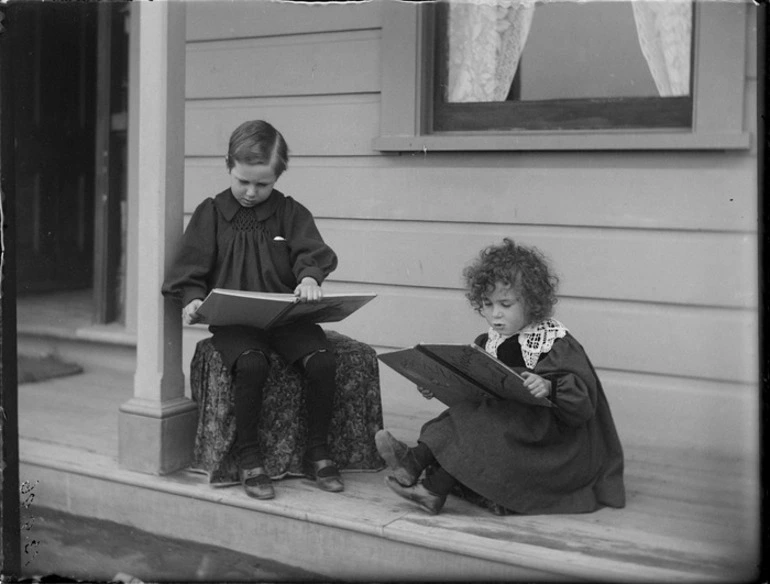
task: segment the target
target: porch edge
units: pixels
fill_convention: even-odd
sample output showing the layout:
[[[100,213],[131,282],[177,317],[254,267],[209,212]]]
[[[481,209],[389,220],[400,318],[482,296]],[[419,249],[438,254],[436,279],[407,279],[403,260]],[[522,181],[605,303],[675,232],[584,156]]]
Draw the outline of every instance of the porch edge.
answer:
[[[22,467],[23,478],[37,478],[41,505],[81,515],[125,523],[161,535],[216,545],[284,563],[335,578],[444,579],[530,580],[539,581],[574,579],[617,581],[724,581],[723,574],[693,573],[610,558],[588,557],[578,552],[552,549],[520,542],[500,541],[481,535],[453,532],[442,521],[395,509],[384,510],[375,518],[348,512],[349,518],[333,514],[340,508],[340,495],[328,495],[289,479],[280,486],[287,498],[269,501],[250,500],[240,489],[217,489],[186,471],[160,477],[120,469],[112,457],[25,439]],[[372,490],[381,477],[353,479],[361,473],[346,473],[351,497],[343,505],[368,496],[355,490]]]

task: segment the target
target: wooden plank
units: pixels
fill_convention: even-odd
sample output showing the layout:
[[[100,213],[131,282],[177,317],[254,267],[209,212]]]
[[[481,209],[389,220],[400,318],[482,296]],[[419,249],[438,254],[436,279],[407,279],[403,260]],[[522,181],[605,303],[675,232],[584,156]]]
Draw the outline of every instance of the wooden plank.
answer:
[[[758,378],[757,316],[755,311],[563,298],[557,305],[555,317],[560,319],[582,344],[597,367],[624,371],[718,380],[749,384],[755,383]],[[377,298],[339,324],[338,329],[372,345],[404,348],[419,342],[469,342],[487,328],[485,321],[472,311],[460,290],[426,289],[340,283],[332,280],[325,285],[331,291],[369,290],[378,293]]]
[[[426,36],[429,26],[423,19],[427,4],[408,2],[388,1],[384,3],[382,15],[382,63],[381,68],[382,82],[380,127],[374,139],[380,136],[413,136],[420,133],[423,125],[420,120],[423,115],[423,103],[428,101],[424,85],[428,85],[428,63],[423,59],[419,48],[427,44]]]
[[[670,151],[676,154],[685,151],[741,151],[750,149],[752,133],[748,130],[743,130],[739,127],[731,131],[706,131],[695,133],[683,131],[632,131],[593,133],[589,131],[561,130],[537,132],[521,132],[442,134],[424,134],[416,136],[396,135],[380,135],[373,140],[374,149],[384,152],[402,153],[451,152],[474,152],[509,151],[513,152],[558,151],[604,152],[609,151]],[[736,110],[743,111],[739,105]]]
[[[49,380],[33,384],[24,385],[19,393],[20,407],[25,414],[20,420],[19,432],[21,436],[45,443],[57,443],[105,455],[116,456],[118,448],[118,407],[132,397],[132,372],[106,368],[89,367],[83,374]],[[45,403],[45,407],[35,406]]]
[[[760,453],[759,426],[759,393],[756,385],[742,385],[730,382],[684,379],[675,377],[633,374],[614,371],[600,371],[599,374],[611,405],[618,430],[624,443],[645,445],[650,448],[680,448],[731,456],[746,456],[752,459]]]
[[[510,521],[505,519],[484,521],[458,514],[450,518],[449,513],[429,519],[414,513],[387,526],[387,533],[418,545],[429,536],[449,548],[460,542],[475,554],[498,558],[533,569],[551,569],[562,573],[563,577],[613,582],[732,581],[737,569],[747,570],[745,561],[756,557],[724,542],[710,545],[698,540],[695,532],[688,530],[688,537],[676,537],[630,529],[608,529],[596,518],[623,512],[609,509],[603,509],[592,515],[595,522],[582,524],[562,515],[558,521],[542,516],[516,517],[514,530]],[[740,554],[735,562],[735,553]]]
[[[360,93],[378,92],[380,87],[379,68],[379,31],[358,32],[294,37],[274,37],[188,45],[186,99],[258,97],[275,96]]]
[[[746,127],[756,127],[758,117],[758,81],[755,79],[751,79],[746,82],[744,113],[744,123]],[[750,147],[750,153],[755,157],[758,152],[758,144],[762,139],[759,133],[755,131]]]
[[[623,510],[604,509],[587,515],[497,517],[451,496],[441,516],[428,517],[383,489],[381,475],[360,474],[348,475],[348,489],[332,501],[302,481],[283,481],[279,487],[289,502],[250,503],[239,489],[220,489],[215,493],[188,476],[158,477],[128,475],[104,457],[86,457],[97,461],[86,466],[78,452],[55,446],[44,450],[33,444],[26,444],[35,463],[24,467],[43,486],[42,496],[56,508],[131,524],[170,535],[183,533],[197,541],[220,544],[226,540],[232,549],[245,545],[252,554],[258,548],[273,554],[281,547],[259,540],[256,545],[235,536],[252,524],[266,525],[276,541],[309,536],[291,521],[300,519],[311,525],[327,527],[327,531],[315,535],[341,543],[338,529],[348,524],[347,555],[361,556],[365,550],[380,563],[375,569],[359,565],[358,560],[333,569],[334,574],[358,579],[363,575],[393,575],[386,562],[396,556],[414,566],[414,555],[433,550],[433,556],[424,556],[422,561],[436,561],[439,549],[459,556],[466,577],[473,573],[467,562],[490,556],[495,562],[508,562],[508,577],[518,573],[515,566],[528,565],[547,555],[549,573],[562,572],[561,580],[587,576],[590,581],[736,581],[756,559],[756,537],[731,538],[732,533],[741,533],[741,521],[752,523],[750,504],[744,503],[737,514],[729,507],[722,512],[723,522],[704,536],[699,513],[711,511],[708,479],[686,482],[686,489],[695,495],[691,514],[676,521],[656,521],[655,484],[644,491],[654,497],[629,497],[629,505]],[[195,509],[195,517],[232,510],[226,521],[205,522],[216,527],[204,533],[198,524],[176,520],[191,515],[177,512],[184,506]],[[393,543],[411,544],[405,556],[392,549]],[[666,466],[659,465],[659,484],[665,483]],[[406,579],[414,579],[420,572],[399,571]],[[136,505],[136,497],[124,496],[129,489],[141,499],[141,508]],[[379,547],[360,538],[379,537]],[[114,501],[134,501],[134,505],[114,506]],[[530,575],[527,581],[540,581],[545,574]],[[358,566],[357,578],[350,573],[350,566]],[[63,462],[46,465],[46,457]],[[711,540],[710,534],[722,535],[722,540]],[[356,528],[360,514],[366,519]],[[66,473],[72,466],[81,472]]]
[[[746,38],[746,70],[745,74],[748,80],[757,80],[758,44],[758,33],[757,29],[758,23],[758,8],[756,4],[747,7]]]
[[[344,148],[339,144],[328,144],[320,134],[296,126],[291,116],[279,119],[287,122],[287,139],[294,152],[288,172],[281,177],[278,188],[302,201],[321,217],[427,221],[444,221],[513,224],[624,227],[646,229],[688,229],[756,232],[757,223],[757,164],[754,156],[716,154],[604,153],[549,153],[514,156],[477,154],[350,158],[302,158],[304,154],[335,152]],[[229,184],[222,174],[222,159],[231,125],[248,118],[242,112],[231,114],[202,112],[190,115],[187,134],[195,134],[196,148],[187,147],[185,209],[190,214],[199,201]],[[339,141],[360,145],[366,140],[365,134],[352,127],[335,130]],[[346,114],[352,124],[366,123],[366,113],[355,107]],[[189,158],[214,149],[216,158]],[[228,116],[227,125],[212,126],[223,114]],[[205,125],[198,129],[192,126],[200,118]],[[332,131],[322,119],[319,125]],[[337,120],[347,116],[341,111]]]
[[[540,131],[587,130],[591,131],[604,130],[637,131],[641,128],[690,128],[692,123],[692,98],[688,96],[667,98],[651,97],[626,97],[571,99],[554,99],[512,102],[454,103],[437,100],[434,105],[433,128],[435,132],[458,131],[471,132]]]
[[[461,552],[446,553],[429,546],[415,546],[384,537],[382,532],[361,522],[359,509],[376,510],[390,519],[404,514],[382,502],[382,475],[362,473],[348,477],[345,494],[333,497],[323,493],[313,484],[303,480],[283,480],[278,487],[280,495],[268,504],[247,498],[241,488],[213,489],[190,475],[159,477],[129,473],[102,459],[106,469],[88,472],[77,459],[78,452],[66,453],[57,448],[51,450],[53,455],[67,460],[63,463],[41,462],[40,449],[31,463],[23,470],[39,482],[38,493],[52,508],[64,510],[72,514],[99,518],[133,526],[162,536],[189,540],[211,546],[222,547],[300,569],[328,581],[376,581],[385,580],[421,581],[430,576],[444,580],[456,578],[467,581],[542,581],[544,574],[517,566],[473,557]],[[297,556],[296,547],[307,551]],[[461,504],[463,509],[470,509],[470,504]]]
[[[381,1],[346,3],[312,3],[241,0],[222,2],[202,0],[188,2],[187,19],[187,41],[207,41],[221,39],[258,37],[281,35],[294,35],[321,32],[379,28],[381,24]]]
[[[693,80],[693,89],[695,97],[694,116],[694,133],[728,133],[740,131],[743,127],[743,108],[745,73],[747,10],[748,2],[706,2],[696,4],[697,32],[694,41],[696,75]],[[709,66],[698,66],[705,62]]]
[[[266,119],[282,132],[293,156],[318,155],[326,156],[375,155],[371,148],[371,137],[377,132],[379,98],[375,95],[364,94],[347,96],[326,96],[196,101],[187,103],[185,156],[214,156],[219,158],[225,155],[230,135],[239,124],[249,119]]]
[[[609,367],[633,371],[641,371],[744,383],[756,383],[758,376],[758,346],[757,313],[753,311],[617,303],[602,301],[586,301],[565,299],[557,312],[588,347],[589,354],[594,355]]]
[[[367,221],[318,219],[317,223],[325,239],[338,253],[341,262],[334,275],[335,279],[352,282],[375,282],[403,286],[451,288],[462,286],[461,273],[483,246],[500,243],[505,236],[521,243],[537,247],[549,257],[561,279],[561,295],[572,297],[618,299],[637,301],[753,308],[757,306],[757,244],[755,236],[737,233],[716,233],[574,228],[566,227],[475,225],[468,224]],[[714,274],[721,274],[721,284],[714,283]]]

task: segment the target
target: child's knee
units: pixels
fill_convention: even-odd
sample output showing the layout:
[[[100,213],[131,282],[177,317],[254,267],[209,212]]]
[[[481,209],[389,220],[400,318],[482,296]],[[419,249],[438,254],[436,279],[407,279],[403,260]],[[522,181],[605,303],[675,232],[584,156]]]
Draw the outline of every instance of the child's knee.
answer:
[[[269,363],[267,357],[260,351],[255,351],[251,350],[243,353],[238,358],[235,363],[234,372],[236,379],[258,381],[264,379],[268,373]]]
[[[336,370],[336,364],[333,352],[323,349],[314,352],[304,357],[302,361],[306,374],[311,379],[333,378]]]

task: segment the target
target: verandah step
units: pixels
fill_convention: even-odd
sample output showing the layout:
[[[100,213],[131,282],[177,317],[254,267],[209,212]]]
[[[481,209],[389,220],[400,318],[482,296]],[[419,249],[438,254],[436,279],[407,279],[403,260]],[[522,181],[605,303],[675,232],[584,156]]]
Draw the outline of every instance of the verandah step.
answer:
[[[54,355],[63,360],[77,364],[84,368],[108,366],[113,369],[133,372],[136,367],[136,340],[134,335],[127,333],[123,327],[116,325],[106,325],[85,327],[71,330],[51,326],[19,324],[17,331],[17,354],[31,356]]]
[[[739,555],[747,537],[717,518],[690,516],[664,520],[655,514],[655,500],[636,490],[635,472],[629,478],[629,508],[622,510],[604,509],[589,515],[497,517],[453,497],[441,515],[432,518],[392,495],[382,484],[384,473],[345,473],[346,491],[342,494],[323,493],[305,479],[287,479],[276,484],[277,498],[271,501],[250,500],[239,487],[213,488],[200,476],[185,471],[162,477],[146,475],[120,469],[113,457],[84,453],[78,449],[25,439],[22,444],[24,480],[38,481],[36,504],[76,514],[125,523],[156,534],[216,545],[263,557],[337,579],[372,580],[545,580],[726,582],[743,580],[751,566],[745,551]],[[650,463],[639,464],[641,473],[648,476]],[[663,494],[668,508],[677,502]]]

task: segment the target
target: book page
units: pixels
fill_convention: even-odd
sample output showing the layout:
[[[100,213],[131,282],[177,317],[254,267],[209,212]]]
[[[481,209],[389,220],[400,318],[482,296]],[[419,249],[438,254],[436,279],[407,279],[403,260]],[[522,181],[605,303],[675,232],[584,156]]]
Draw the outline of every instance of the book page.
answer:
[[[274,294],[221,289],[213,289],[198,310],[205,324],[220,326],[240,325],[266,329],[302,320],[319,323],[340,321],[377,296],[372,293],[338,294],[327,294],[318,302],[300,302],[294,294]]]
[[[198,310],[205,324],[220,326],[242,325],[265,329],[289,306],[295,302],[296,298],[292,295],[276,295],[271,298],[267,298],[263,295],[256,297],[252,295],[238,294],[232,294],[228,291],[214,289],[208,296]]]

